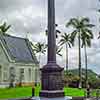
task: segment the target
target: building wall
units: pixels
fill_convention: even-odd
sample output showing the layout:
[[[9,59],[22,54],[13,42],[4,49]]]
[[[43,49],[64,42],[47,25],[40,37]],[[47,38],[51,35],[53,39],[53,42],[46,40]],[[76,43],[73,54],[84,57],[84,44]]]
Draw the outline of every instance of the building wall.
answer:
[[[35,64],[31,64],[17,63],[12,62],[12,63],[8,61],[8,59],[2,47],[1,48],[1,43],[0,46],[0,87],[4,87],[9,86],[11,72],[11,68],[14,68],[15,70],[14,75],[15,73],[15,83],[19,83],[21,81],[19,80],[20,74],[20,70],[23,69],[24,69],[24,74],[23,72],[24,76],[24,80],[23,78],[22,82],[27,83],[32,83],[36,81],[39,81],[40,83],[39,72],[39,66],[38,65],[36,66]],[[36,74],[36,68],[38,70]]]
[[[20,64],[16,63],[18,64],[14,63],[10,63],[9,67],[15,67],[16,70],[15,73],[16,74],[15,77],[16,75],[15,80],[16,83],[20,83],[20,81],[21,73],[20,73],[23,68],[24,72],[24,74],[23,72],[24,78],[21,79],[21,82],[25,84],[26,82],[26,84],[29,83],[34,83],[36,80],[36,82],[40,82],[39,69],[39,67],[33,64],[28,64],[30,65],[26,64]],[[37,72],[36,73],[36,71],[37,71]]]
[[[1,43],[0,46],[0,65],[1,69],[0,78],[0,82],[3,82],[8,80],[8,72],[9,66],[9,62],[6,55],[5,54],[2,47],[1,48]]]

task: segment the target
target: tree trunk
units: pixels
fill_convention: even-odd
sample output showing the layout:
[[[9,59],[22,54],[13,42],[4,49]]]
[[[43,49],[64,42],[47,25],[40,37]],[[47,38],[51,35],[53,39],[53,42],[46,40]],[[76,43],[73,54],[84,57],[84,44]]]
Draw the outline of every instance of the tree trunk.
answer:
[[[39,68],[40,66],[40,65],[41,53],[39,55],[39,59],[38,57],[39,61]]]
[[[68,47],[66,43],[66,71],[68,71]]]
[[[37,86],[38,81],[37,77],[38,73],[37,69],[35,69],[35,86]],[[38,60],[39,58],[39,67],[40,69],[41,57],[41,51],[39,54]]]
[[[85,80],[86,78],[85,82],[87,82],[85,84],[87,88],[88,83],[88,79],[87,66],[87,54],[86,45],[84,46],[85,58]]]
[[[80,32],[78,37],[79,49],[79,88],[82,88],[82,82],[81,73],[82,75],[81,68],[81,46],[80,48],[81,44],[80,37]]]

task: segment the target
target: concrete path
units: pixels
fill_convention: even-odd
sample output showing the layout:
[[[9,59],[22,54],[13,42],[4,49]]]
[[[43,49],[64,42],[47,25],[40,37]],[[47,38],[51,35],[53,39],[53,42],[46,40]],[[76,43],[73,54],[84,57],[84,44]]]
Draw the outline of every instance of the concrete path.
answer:
[[[53,99],[47,98],[41,98],[38,97],[34,98],[26,98],[14,99],[0,99],[1,100],[100,100],[100,98],[96,99],[98,98],[92,97],[94,98],[89,98],[77,97],[69,98],[71,97],[67,98],[51,98]]]

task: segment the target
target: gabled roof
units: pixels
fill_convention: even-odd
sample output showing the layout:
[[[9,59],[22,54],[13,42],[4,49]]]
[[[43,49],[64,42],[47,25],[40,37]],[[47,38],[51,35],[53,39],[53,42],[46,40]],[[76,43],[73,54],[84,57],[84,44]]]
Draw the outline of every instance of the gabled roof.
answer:
[[[30,45],[30,43],[28,39],[16,37],[7,35],[1,35],[0,38],[3,44],[3,45],[5,48],[7,52],[11,59],[11,60],[15,60],[13,61],[17,62],[32,63],[33,63],[37,64],[38,62],[35,56],[35,55],[32,54],[32,49]]]

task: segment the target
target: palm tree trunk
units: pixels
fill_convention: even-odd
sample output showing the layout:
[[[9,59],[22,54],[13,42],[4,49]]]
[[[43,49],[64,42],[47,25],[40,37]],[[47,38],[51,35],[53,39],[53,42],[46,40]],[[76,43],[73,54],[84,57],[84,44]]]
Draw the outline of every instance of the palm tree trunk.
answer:
[[[39,61],[39,68],[40,66],[40,65],[41,53],[39,55],[39,59],[38,57]]]
[[[68,71],[68,47],[66,43],[66,71]]]
[[[82,75],[81,70],[81,46],[80,48],[81,44],[80,37],[80,32],[78,37],[79,49],[79,88],[82,88],[82,82],[81,73]]]
[[[35,70],[35,86],[37,86],[37,80],[38,82],[37,78],[37,73],[38,75],[37,70],[36,68]],[[39,58],[38,56],[39,62],[39,67],[40,69],[40,65],[41,53],[39,53]]]
[[[85,72],[86,70],[85,74],[86,82],[85,80],[86,84],[85,82],[86,88],[88,84],[88,79],[87,66],[87,54],[86,45],[84,46],[85,56]]]

